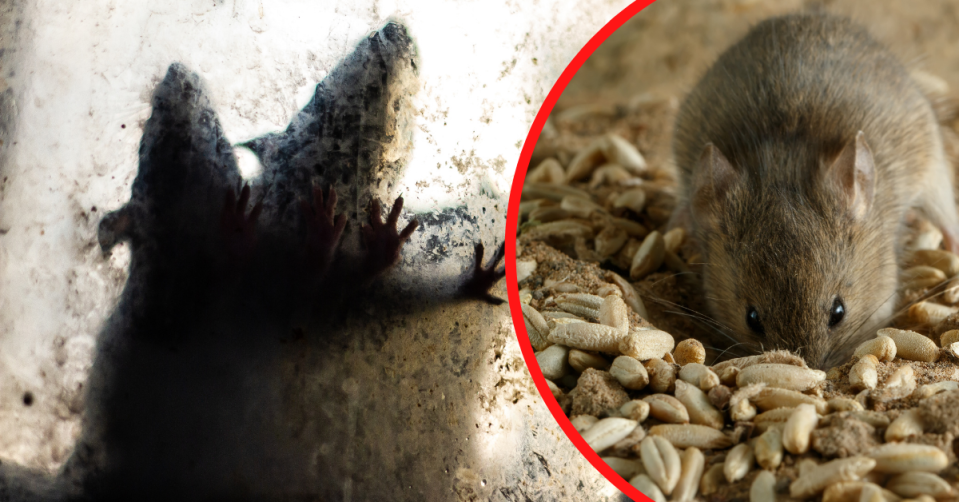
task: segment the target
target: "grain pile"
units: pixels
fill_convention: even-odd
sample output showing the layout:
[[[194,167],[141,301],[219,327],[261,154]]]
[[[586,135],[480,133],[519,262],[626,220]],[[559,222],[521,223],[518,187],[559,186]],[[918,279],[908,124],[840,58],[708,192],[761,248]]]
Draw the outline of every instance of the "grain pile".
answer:
[[[701,266],[682,229],[665,230],[675,199],[676,184],[669,152],[669,132],[678,101],[644,96],[620,106],[580,106],[553,116],[540,139],[524,187],[517,243],[517,268],[525,327],[551,391],[583,438],[617,473],[655,500],[821,500],[826,501],[959,500],[959,479],[954,440],[959,433],[959,270],[959,257],[941,250],[942,233],[917,216],[911,219],[901,266],[902,313],[859,348],[847,364],[825,371],[809,368],[801,357],[781,350],[751,355],[729,350],[730,342],[716,338],[705,317],[697,275]],[[954,153],[955,132],[944,126],[944,135]],[[955,113],[942,115],[945,123],[955,122]]]

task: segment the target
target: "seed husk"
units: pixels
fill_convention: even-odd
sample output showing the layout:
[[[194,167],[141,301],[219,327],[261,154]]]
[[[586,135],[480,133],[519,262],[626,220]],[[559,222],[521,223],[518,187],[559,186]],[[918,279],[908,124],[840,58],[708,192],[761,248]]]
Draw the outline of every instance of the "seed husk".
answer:
[[[628,389],[637,390],[645,388],[649,382],[649,376],[643,364],[638,360],[628,356],[619,356],[614,360],[610,369],[610,374],[624,387]]]
[[[570,421],[576,430],[581,434],[588,429],[594,425],[599,421],[598,417],[590,415],[578,415],[571,418]]]
[[[681,367],[679,374],[679,378],[698,387],[704,391],[709,391],[720,384],[720,378],[708,367],[700,363],[687,363]]]
[[[536,354],[536,359],[545,378],[555,381],[560,379],[567,374],[569,370],[568,361],[569,348],[562,345],[551,345],[551,346]]]
[[[890,328],[886,328],[878,331],[878,336],[887,336],[893,340],[896,346],[896,355],[901,358],[917,361],[928,362],[934,362],[938,357],[939,352],[935,342],[924,336],[913,331]]]
[[[923,427],[921,415],[918,408],[914,408],[903,411],[887,428],[884,437],[886,442],[902,441],[912,436],[917,436],[923,434]]]
[[[897,349],[895,342],[887,336],[878,336],[875,338],[864,342],[858,346],[854,353],[853,357],[858,358],[867,354],[875,356],[878,361],[887,362],[891,361],[896,357]]]
[[[642,423],[649,416],[650,404],[642,400],[631,400],[620,407],[620,411],[624,417]]]
[[[755,460],[755,457],[751,447],[744,442],[733,447],[726,455],[723,470],[726,480],[730,483],[736,482],[744,477],[751,469]]]
[[[547,223],[565,220],[571,217],[571,214],[566,210],[558,206],[539,207],[529,213],[529,221],[537,221],[541,223]]]
[[[941,392],[945,392],[959,390],[959,382],[951,381],[942,381],[924,385],[918,388],[913,395],[919,399],[925,399]]]
[[[802,404],[797,406],[794,412],[787,421],[782,436],[784,448],[791,453],[798,455],[808,452],[811,434],[818,424],[819,421],[815,406],[808,404]]]
[[[828,411],[829,413],[846,411],[860,411],[864,410],[863,406],[857,400],[846,398],[834,398],[827,401]]]
[[[825,373],[821,371],[808,369],[786,364],[765,363],[767,364],[755,364],[742,369],[736,379],[738,386],[743,387],[755,383],[764,383],[768,386],[800,391],[805,391],[817,385],[825,379]]]
[[[621,290],[623,295],[623,299],[625,303],[644,319],[648,318],[648,314],[642,301],[635,289],[629,282],[614,272],[607,272],[607,279],[617,285]]]
[[[625,139],[615,134],[607,134],[602,140],[602,150],[606,158],[622,166],[632,173],[637,175],[642,174],[646,171],[646,161],[636,147]]]
[[[697,387],[681,380],[676,380],[675,397],[687,408],[690,423],[708,426],[720,430],[723,428],[725,422],[722,414],[710,403],[706,394]]]
[[[633,211],[638,214],[642,212],[646,202],[646,194],[644,190],[640,188],[634,188],[626,191],[617,196],[613,201],[613,208],[626,208]]]
[[[822,491],[829,485],[843,481],[856,481],[871,470],[876,465],[876,461],[870,458],[858,456],[838,459],[810,468],[805,472],[801,472],[800,477],[790,484],[790,496],[801,499],[813,496]]]
[[[645,362],[644,365],[650,378],[649,389],[653,392],[663,393],[672,392],[675,388],[676,375],[677,373],[676,366],[666,362],[660,358],[654,358]]]
[[[622,339],[618,347],[620,353],[634,358],[641,361],[647,361],[656,358],[662,358],[674,348],[675,342],[673,337],[668,333],[658,330],[653,329],[649,330],[630,330],[627,336]]]
[[[582,350],[615,353],[619,352],[620,344],[625,338],[619,329],[599,324],[577,322],[570,324],[557,324],[550,332],[548,339],[551,343],[561,344]]]
[[[921,301],[909,307],[907,317],[913,322],[917,324],[932,327],[937,325],[950,315],[959,312],[959,308],[942,305],[926,301]],[[897,346],[901,351],[901,348],[897,342]]]
[[[770,428],[761,434],[754,445],[754,451],[757,462],[763,469],[774,470],[778,468],[783,458],[782,432],[776,428]]]
[[[629,328],[629,315],[628,308],[625,302],[621,297],[614,295],[609,295],[603,299],[598,312],[598,319],[600,323],[609,326],[619,329],[623,335],[628,334]]]
[[[517,278],[517,282],[519,283],[523,281],[531,275],[536,270],[537,266],[537,262],[533,260],[517,260],[516,264]]]
[[[850,386],[855,390],[864,389],[874,389],[878,384],[877,359],[874,355],[868,354],[861,357],[850,369],[848,376]]]
[[[876,448],[869,452],[868,456],[876,461],[875,470],[879,472],[890,473],[901,473],[913,471],[938,472],[946,467],[948,463],[948,458],[942,451],[934,446],[902,443],[887,443]]]
[[[630,484],[636,488],[642,493],[655,502],[666,502],[667,500],[660,489],[647,474],[640,474],[629,480]]]
[[[921,265],[915,266],[905,270],[900,273],[901,287],[905,290],[920,290],[933,287],[946,280],[947,276],[940,270],[934,267]]]
[[[732,445],[732,440],[720,431],[710,427],[692,424],[664,424],[650,427],[648,435],[664,438],[678,448],[696,447],[702,450],[711,449],[724,449]]]
[[[527,332],[534,350],[541,351],[545,349],[551,344],[547,339],[550,329],[544,317],[534,308],[526,304],[521,304],[521,308]]]
[[[906,260],[907,266],[928,266],[933,267],[941,271],[945,277],[953,277],[959,274],[959,257],[950,252],[936,249],[931,249],[927,250],[915,250],[909,253]]]
[[[679,481],[674,490],[673,497],[673,501],[680,502],[690,502],[694,500],[700,484],[704,469],[705,459],[701,451],[694,447],[689,447],[683,453],[681,459],[681,473]]]
[[[749,494],[750,498],[750,502],[775,502],[776,498],[775,493],[775,486],[776,480],[774,474],[768,471],[761,471],[756,477],[751,485]]]
[[[589,198],[570,195],[563,198],[560,204],[560,208],[568,212],[569,215],[580,218],[589,218],[595,212],[605,212],[601,207]]]
[[[650,415],[655,418],[666,423],[679,424],[684,424],[689,423],[690,419],[688,411],[684,404],[674,397],[667,394],[653,394],[642,399],[650,405]]]
[[[663,238],[666,251],[673,253],[677,253],[685,238],[685,230],[681,227],[677,227],[670,230],[663,235]]]
[[[591,196],[587,192],[567,185],[548,183],[535,183],[527,182],[523,184],[522,195],[522,200],[528,200],[545,199],[559,203],[565,197],[571,195],[578,196],[589,199]]]
[[[950,484],[938,476],[934,474],[926,472],[906,472],[893,477],[886,483],[886,488],[898,495],[905,497],[917,497],[923,495],[927,495],[937,498],[941,498],[953,493]]]
[[[640,461],[616,457],[601,457],[602,460],[614,470],[617,474],[625,479],[629,479],[645,472],[645,471]]]
[[[823,398],[786,389],[771,387],[765,387],[749,399],[761,410],[766,411],[778,408],[793,408],[803,404],[810,404],[814,406],[818,414],[826,414],[828,407],[826,402]]]
[[[591,427],[581,434],[586,443],[595,451],[599,452],[611,446],[631,433],[639,423],[625,418],[611,417],[600,420]]]
[[[717,492],[722,485],[726,484],[725,477],[723,471],[723,463],[717,463],[708,468],[700,481],[700,492],[705,496],[711,495]]]
[[[566,173],[559,161],[554,158],[547,158],[541,162],[536,167],[529,171],[526,178],[525,182],[546,183],[565,183]]]
[[[595,168],[605,162],[606,157],[603,151],[603,140],[596,140],[588,146],[580,150],[569,163],[566,170],[566,183],[577,181],[590,176]]]
[[[576,349],[571,349],[569,353],[568,360],[570,365],[576,372],[581,373],[588,368],[592,368],[604,371],[609,370],[610,364],[604,357],[598,355]]]
[[[702,343],[695,339],[690,338],[677,343],[674,353],[677,364],[684,367],[689,364],[702,364],[705,360],[705,349]]]
[[[618,184],[633,179],[633,175],[620,165],[613,163],[608,163],[602,165],[594,170],[589,183],[589,188],[594,189],[605,184]]]
[[[635,281],[639,280],[658,269],[662,265],[665,252],[665,244],[661,234],[657,231],[653,231],[646,237],[634,256],[630,269],[630,278]]]
[[[940,340],[940,346],[944,348],[948,347],[954,343],[959,342],[959,330],[948,330],[941,335]]]
[[[670,495],[677,484],[681,473],[681,463],[678,452],[670,442],[660,437],[648,436],[641,443],[640,448],[642,462],[648,475],[659,487],[665,495]]]
[[[730,414],[733,421],[748,421],[753,419],[757,414],[757,410],[750,400],[754,396],[765,388],[765,383],[758,383],[741,387],[731,396],[729,404]]]

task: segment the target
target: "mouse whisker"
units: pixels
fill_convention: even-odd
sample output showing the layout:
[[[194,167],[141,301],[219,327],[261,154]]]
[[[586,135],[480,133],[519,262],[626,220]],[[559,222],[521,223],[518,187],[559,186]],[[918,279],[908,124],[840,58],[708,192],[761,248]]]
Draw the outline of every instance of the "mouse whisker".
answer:
[[[649,297],[653,301],[666,306],[681,309],[681,312],[673,311],[669,311],[665,313],[674,313],[686,316],[690,318],[700,320],[709,324],[712,328],[732,341],[736,340],[724,331],[732,331],[729,327],[724,325],[719,321],[704,314],[696,311],[690,308],[661,298]]]
[[[945,281],[927,290],[927,293],[913,301],[909,302],[882,320],[878,325],[881,326],[886,326],[896,318],[909,310],[914,305],[920,302],[930,300],[944,293],[949,282]],[[864,322],[856,328],[859,329],[866,323]]]
[[[714,364],[719,361],[723,360],[723,357],[726,353],[731,351],[738,346],[746,344],[742,342],[740,342],[732,345],[721,351],[716,357],[713,363]],[[714,347],[709,347],[714,350],[719,350],[718,348]],[[735,354],[734,355],[739,356]]]

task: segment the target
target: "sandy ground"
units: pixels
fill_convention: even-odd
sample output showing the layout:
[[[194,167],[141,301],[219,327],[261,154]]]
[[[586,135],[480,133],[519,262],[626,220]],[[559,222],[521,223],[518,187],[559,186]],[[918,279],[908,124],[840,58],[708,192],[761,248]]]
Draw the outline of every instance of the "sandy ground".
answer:
[[[914,68],[921,68],[944,79],[954,88],[959,84],[959,3],[951,0],[935,0],[908,2],[889,0],[870,2],[858,0],[812,1],[785,0],[658,0],[626,23],[602,45],[573,79],[558,104],[557,111],[583,101],[621,101],[646,92],[668,96],[682,96],[720,53],[748,31],[751,26],[768,17],[804,9],[824,9],[829,12],[849,16],[868,27],[873,35],[888,46],[905,62]]]

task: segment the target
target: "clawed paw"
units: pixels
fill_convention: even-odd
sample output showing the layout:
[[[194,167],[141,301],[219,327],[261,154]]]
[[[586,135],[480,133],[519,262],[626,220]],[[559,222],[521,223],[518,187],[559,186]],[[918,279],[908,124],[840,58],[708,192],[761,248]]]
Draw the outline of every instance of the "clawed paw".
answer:
[[[324,272],[331,262],[346,224],[346,218],[343,214],[335,215],[337,196],[333,187],[331,186],[325,199],[321,187],[313,187],[313,207],[307,201],[301,201],[300,207],[307,226],[307,253],[310,266],[318,267],[320,272]]]
[[[241,264],[246,262],[251,256],[256,243],[256,236],[255,229],[257,220],[262,209],[262,201],[256,203],[248,215],[246,213],[246,207],[249,201],[251,191],[249,185],[244,185],[238,200],[232,188],[226,189],[220,220],[220,230],[227,253],[233,262]]]
[[[377,275],[398,262],[403,243],[409,238],[418,226],[418,221],[414,219],[400,232],[397,231],[397,221],[403,205],[403,197],[398,197],[395,202],[385,224],[383,222],[380,215],[381,209],[379,202],[374,199],[370,210],[369,225],[364,225],[361,229],[365,253],[364,266],[367,273],[372,277]]]
[[[471,276],[461,288],[461,294],[465,297],[483,300],[494,305],[502,304],[505,300],[492,295],[488,292],[496,283],[505,276],[505,268],[497,268],[497,264],[505,257],[505,242],[497,248],[489,263],[489,267],[483,267],[483,258],[485,250],[482,243],[477,243],[475,247],[475,265]]]

